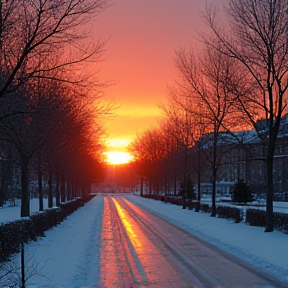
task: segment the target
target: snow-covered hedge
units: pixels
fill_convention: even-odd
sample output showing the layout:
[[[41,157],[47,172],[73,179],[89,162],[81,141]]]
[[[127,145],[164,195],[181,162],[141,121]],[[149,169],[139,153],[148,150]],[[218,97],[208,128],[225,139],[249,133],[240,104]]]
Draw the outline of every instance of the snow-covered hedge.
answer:
[[[0,262],[5,261],[11,254],[19,252],[20,243],[24,242],[26,243],[33,240],[35,241],[40,236],[44,236],[44,231],[48,230],[59,223],[64,219],[65,215],[60,208],[55,208],[47,211],[34,214],[30,217],[26,217],[22,219],[7,223],[0,226]]]
[[[266,221],[266,212],[263,210],[251,209],[247,209],[246,212],[246,224],[248,224],[251,226],[265,227]],[[275,212],[273,214],[274,225],[274,229],[288,233],[288,214]]]
[[[217,214],[219,218],[229,219],[233,219],[235,222],[236,223],[240,223],[242,219],[241,214],[241,210],[235,207],[227,206],[217,206],[216,213]]]
[[[38,212],[28,217],[23,218],[19,220],[14,221],[0,225],[0,263],[8,259],[11,254],[19,252],[19,247],[22,242],[27,243],[31,241],[36,241],[38,237],[44,237],[44,232],[63,221],[66,217],[83,205],[83,203],[90,201],[92,196],[84,199],[80,198],[71,201],[61,205],[61,206],[46,210],[42,212]]]

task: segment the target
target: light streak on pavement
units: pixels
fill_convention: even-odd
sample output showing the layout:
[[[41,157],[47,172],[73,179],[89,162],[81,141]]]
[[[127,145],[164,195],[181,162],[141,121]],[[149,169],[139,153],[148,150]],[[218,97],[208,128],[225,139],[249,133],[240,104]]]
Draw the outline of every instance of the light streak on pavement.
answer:
[[[218,249],[147,211],[142,209],[120,196],[104,196],[104,210],[101,236],[102,240],[100,252],[101,256],[101,287],[173,287],[177,288],[186,287],[262,287],[283,287],[272,279],[235,258],[223,252]]]

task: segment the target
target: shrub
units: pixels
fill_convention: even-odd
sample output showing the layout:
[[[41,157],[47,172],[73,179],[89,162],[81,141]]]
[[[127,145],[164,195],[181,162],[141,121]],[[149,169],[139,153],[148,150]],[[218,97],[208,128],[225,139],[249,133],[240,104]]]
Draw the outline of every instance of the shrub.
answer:
[[[195,212],[199,212],[200,207],[200,203],[201,202],[197,201],[188,200],[187,203],[186,203],[189,210],[195,209]]]
[[[240,203],[245,203],[254,201],[254,196],[253,198],[252,192],[249,186],[241,180],[239,179],[237,183],[234,185],[233,194],[233,201]]]
[[[63,221],[66,217],[82,206],[83,202],[82,198],[78,198],[62,205],[58,208],[48,209],[43,212],[39,212],[27,217],[14,221],[0,225],[0,263],[7,260],[11,254],[19,252],[19,248],[22,242],[27,243],[31,241],[36,241],[37,237],[41,237],[45,236],[44,232]],[[84,201],[88,201],[91,200],[91,197],[87,197]]]
[[[246,214],[246,224],[248,224],[251,226],[265,227],[266,219],[266,212],[263,210],[251,209],[247,209]],[[284,213],[273,212],[273,216],[274,228],[276,230],[282,231],[287,234],[288,228],[288,214]]]
[[[207,213],[210,213],[211,212],[211,208],[210,208],[209,204],[200,204],[200,211]]]
[[[274,228],[276,230],[282,231],[286,233],[288,232],[288,214],[275,212],[274,214],[273,212]]]
[[[230,219],[232,219],[237,223],[241,222],[242,217],[241,216],[241,212],[239,208],[232,207],[228,206],[218,206],[216,212],[219,218]]]
[[[266,212],[263,210],[251,209],[247,209],[246,212],[246,220],[245,222],[251,226],[265,227],[266,219]]]
[[[186,188],[183,181],[180,184],[180,188],[178,192],[178,195],[181,196],[186,199],[190,199],[192,200],[196,199],[196,195],[194,185],[190,178],[187,179]]]

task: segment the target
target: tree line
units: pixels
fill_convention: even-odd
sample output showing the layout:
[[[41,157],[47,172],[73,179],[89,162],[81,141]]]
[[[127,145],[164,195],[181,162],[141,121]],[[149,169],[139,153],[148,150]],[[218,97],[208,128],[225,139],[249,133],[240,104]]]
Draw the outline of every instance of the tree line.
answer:
[[[47,183],[48,206],[52,208],[54,196],[58,205],[77,196],[86,196],[89,192],[91,180],[101,176],[102,152],[103,148],[102,141],[103,131],[101,122],[104,116],[111,111],[112,107],[101,102],[101,90],[104,85],[98,82],[94,71],[90,69],[91,65],[101,60],[106,40],[91,38],[91,26],[96,17],[107,8],[107,2],[99,0],[70,0],[66,1],[50,0],[12,0],[0,2],[0,164],[0,206],[5,200],[21,195],[21,216],[30,216],[29,203],[30,199],[29,184],[31,179],[37,179],[39,194],[39,209],[43,211],[43,182]],[[20,182],[21,186],[16,185]]]
[[[198,152],[193,154],[192,160],[194,169],[199,176],[203,165],[209,165],[211,173],[212,185],[212,216],[216,216],[216,204],[215,206],[217,172],[222,158],[226,151],[219,151],[221,136],[224,132],[231,137],[241,145],[243,141],[236,132],[248,129],[254,129],[265,147],[265,154],[263,158],[266,168],[267,187],[266,194],[266,232],[273,232],[273,166],[276,142],[281,126],[281,119],[287,112],[288,64],[288,2],[279,0],[230,0],[223,10],[226,16],[219,18],[219,8],[215,4],[207,5],[202,14],[207,29],[198,34],[199,48],[181,48],[176,51],[175,62],[179,77],[169,88],[169,94],[165,103],[159,104],[167,119],[158,127],[149,129],[136,137],[132,145],[136,158],[138,173],[147,176],[154,187],[154,191],[160,191],[157,187],[159,178],[165,179],[165,183],[177,178],[172,176],[181,173],[182,180],[185,190],[192,167],[191,163],[188,159],[190,148]],[[203,155],[204,151],[209,151],[209,155]],[[258,124],[261,120],[264,125]],[[209,149],[200,149],[204,147]]]

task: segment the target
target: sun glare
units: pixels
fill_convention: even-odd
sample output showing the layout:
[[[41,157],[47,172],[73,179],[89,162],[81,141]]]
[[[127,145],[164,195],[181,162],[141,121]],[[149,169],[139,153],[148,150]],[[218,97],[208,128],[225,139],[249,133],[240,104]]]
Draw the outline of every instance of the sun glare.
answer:
[[[107,157],[107,160],[106,160],[108,164],[116,165],[121,164],[126,164],[132,161],[133,157],[130,153],[126,152],[116,151],[110,151],[105,153]]]

